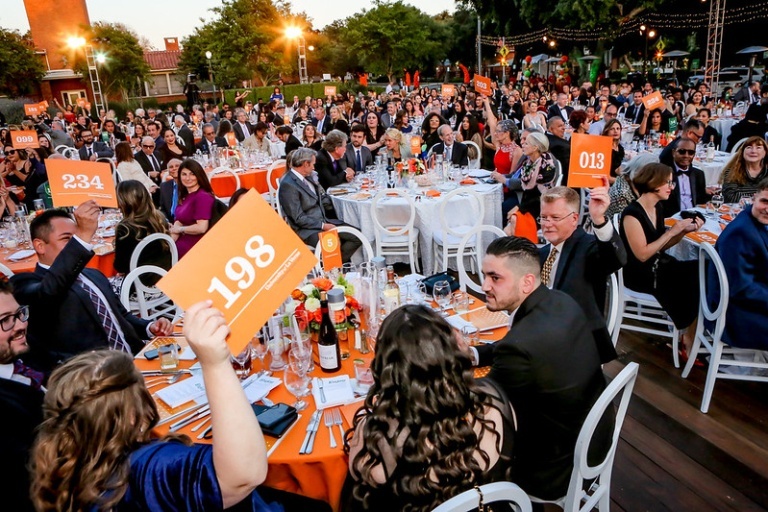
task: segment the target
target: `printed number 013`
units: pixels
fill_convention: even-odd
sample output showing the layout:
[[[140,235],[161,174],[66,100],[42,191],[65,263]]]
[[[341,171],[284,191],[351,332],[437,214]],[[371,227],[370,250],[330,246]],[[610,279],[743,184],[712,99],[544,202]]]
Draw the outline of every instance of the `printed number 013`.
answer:
[[[253,259],[253,263],[244,257],[236,256],[227,261],[224,269],[226,277],[237,284],[239,291],[233,291],[217,277],[213,277],[207,291],[210,293],[217,292],[227,301],[224,307],[228,310],[242,294],[242,290],[249,288],[255,280],[256,272],[254,265],[259,268],[264,268],[271,264],[275,256],[274,248],[270,245],[264,243],[263,237],[257,235],[250,238],[245,245],[245,252],[248,257]]]
[[[86,189],[93,188],[97,190],[104,190],[104,185],[98,175],[91,178],[86,175],[80,175],[64,174],[62,176],[64,189],[76,189],[74,188]]]
[[[601,170],[605,168],[605,155],[602,153],[594,153],[582,152],[579,156],[579,164],[581,168],[586,169],[592,169]]]

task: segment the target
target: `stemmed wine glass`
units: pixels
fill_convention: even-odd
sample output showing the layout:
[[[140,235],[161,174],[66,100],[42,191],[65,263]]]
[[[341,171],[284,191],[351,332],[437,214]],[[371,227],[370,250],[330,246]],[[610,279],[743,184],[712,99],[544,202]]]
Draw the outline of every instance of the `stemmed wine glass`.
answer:
[[[445,280],[435,282],[433,289],[433,299],[440,307],[440,312],[441,316],[448,316],[448,314],[445,310],[446,306],[450,303],[451,297],[451,291],[449,282]]]
[[[264,360],[268,352],[267,346],[264,342],[264,337],[263,333],[260,333],[251,340],[251,358],[259,358],[261,369],[257,374],[259,376],[271,376],[272,372],[266,368]]]
[[[307,403],[300,398],[307,395],[309,395],[309,389],[310,379],[307,374],[306,369],[296,364],[288,364],[285,368],[283,380],[286,387],[290,393],[296,397],[297,401],[292,406],[297,410],[302,410],[307,407]]]

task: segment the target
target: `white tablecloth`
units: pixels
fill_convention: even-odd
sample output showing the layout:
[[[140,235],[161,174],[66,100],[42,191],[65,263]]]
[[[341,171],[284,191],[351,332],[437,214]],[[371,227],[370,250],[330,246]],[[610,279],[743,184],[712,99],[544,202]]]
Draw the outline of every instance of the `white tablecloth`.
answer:
[[[725,151],[727,147],[728,143],[728,138],[731,132],[731,128],[741,119],[738,118],[720,118],[716,119],[712,119],[709,124],[722,135],[721,142],[720,150]]]
[[[719,181],[722,170],[729,160],[731,156],[729,153],[721,152],[717,152],[712,162],[708,162],[705,160],[694,159],[693,166],[700,169],[704,172],[706,179],[706,185],[709,186],[717,185]]]
[[[422,271],[426,276],[432,273],[434,261],[432,244],[434,231],[440,230],[439,211],[442,198],[428,198],[423,196],[416,203],[415,227],[419,230],[419,248],[423,266]],[[358,201],[345,196],[331,196],[336,211],[341,220],[361,230],[375,248],[375,230],[371,213],[372,199]],[[483,224],[502,227],[501,206],[503,195],[501,184],[479,184],[467,188],[473,188],[482,196],[485,210]],[[408,221],[409,211],[406,200],[398,198],[386,198],[377,204],[381,212],[379,218],[383,225],[403,225]],[[472,224],[474,219],[469,218],[472,214],[474,201],[468,197],[457,196],[446,209],[446,216],[451,227]],[[408,257],[391,257],[387,257],[387,263],[402,262],[408,263]],[[492,239],[489,235],[481,238],[481,248],[483,252]],[[417,189],[418,194],[427,189]]]
[[[687,261],[688,260],[697,260],[699,256],[699,243],[688,237],[683,237],[680,242],[666,251],[670,255],[679,260]],[[694,208],[694,210],[701,212],[706,218],[705,224],[698,232],[710,232],[717,236],[721,235],[722,229],[720,225],[722,221],[718,218],[711,218],[712,213],[702,208]],[[678,213],[672,217],[678,220],[681,218]]]

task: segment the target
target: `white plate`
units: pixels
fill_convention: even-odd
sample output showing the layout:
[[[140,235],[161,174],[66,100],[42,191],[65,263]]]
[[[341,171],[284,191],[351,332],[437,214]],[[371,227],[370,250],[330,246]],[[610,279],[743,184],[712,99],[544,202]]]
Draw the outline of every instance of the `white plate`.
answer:
[[[7,258],[10,261],[14,261],[14,262],[23,260],[32,256],[36,253],[34,252],[36,251],[28,249],[29,250],[24,250],[18,251]]]
[[[490,176],[492,171],[480,169],[473,169],[468,172],[467,176],[474,178],[486,178]]]

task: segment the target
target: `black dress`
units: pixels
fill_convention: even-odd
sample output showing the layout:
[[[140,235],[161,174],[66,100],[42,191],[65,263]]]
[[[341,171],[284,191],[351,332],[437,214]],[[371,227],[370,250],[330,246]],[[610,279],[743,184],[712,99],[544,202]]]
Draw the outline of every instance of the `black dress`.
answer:
[[[115,236],[115,254],[114,267],[117,272],[127,275],[130,270],[130,259],[135,249],[142,240],[151,233],[138,233],[136,229],[123,223],[116,225]],[[138,266],[153,265],[169,271],[171,267],[171,253],[166,243],[158,240],[150,243],[142,253],[138,262]],[[159,275],[151,274],[141,278],[144,285],[152,286],[160,279]]]
[[[698,261],[680,261],[665,253],[656,254],[644,262],[638,260],[630,248],[624,228],[624,218],[633,216],[641,223],[646,240],[649,244],[659,239],[665,232],[663,209],[660,202],[656,204],[656,225],[654,226],[640,203],[634,200],[623,212],[620,230],[621,239],[627,249],[627,264],[624,268],[624,284],[632,290],[653,295],[670,317],[678,329],[683,329],[689,326],[697,317],[699,302]]]

